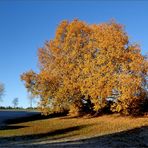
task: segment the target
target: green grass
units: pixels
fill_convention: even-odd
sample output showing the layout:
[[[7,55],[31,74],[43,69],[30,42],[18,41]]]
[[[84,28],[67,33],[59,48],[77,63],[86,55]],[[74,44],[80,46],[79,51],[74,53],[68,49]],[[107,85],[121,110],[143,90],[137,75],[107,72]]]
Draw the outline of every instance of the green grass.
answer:
[[[19,137],[25,139],[34,139],[47,140],[52,142],[55,141],[63,141],[80,139],[99,136],[106,135],[119,132],[141,127],[144,126],[148,126],[148,118],[146,117],[133,118],[129,117],[122,117],[118,115],[104,115],[104,116],[92,118],[87,117],[87,116],[79,118],[59,117],[46,119],[42,119],[38,120],[25,122],[14,124],[9,124],[5,129],[1,130],[0,131],[0,138],[8,137],[14,137],[12,138]],[[11,138],[9,139],[12,140]]]

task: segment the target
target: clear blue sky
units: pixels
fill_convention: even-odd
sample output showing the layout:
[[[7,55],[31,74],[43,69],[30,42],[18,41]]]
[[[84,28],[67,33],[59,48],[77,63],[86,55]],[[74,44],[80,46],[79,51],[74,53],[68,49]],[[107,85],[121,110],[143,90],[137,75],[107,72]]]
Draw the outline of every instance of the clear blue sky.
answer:
[[[78,1],[69,0],[65,1],[29,0],[26,1],[20,0],[15,1],[11,0],[0,0],[0,81],[4,83],[6,88],[5,92],[5,96],[3,97],[3,101],[0,105],[12,105],[12,99],[18,96],[19,100],[19,106],[25,107],[29,106],[29,102],[27,98],[27,93],[25,88],[23,84],[20,80],[20,74],[30,69],[38,71],[37,64],[37,49],[43,46],[44,42],[53,38],[54,36],[57,25],[64,19],[72,20],[75,18],[85,21],[90,24],[93,23],[98,23],[105,22],[113,18],[118,22],[125,25],[127,31],[132,41],[138,42],[141,46],[143,54],[146,54],[148,47],[148,1],[141,0],[137,1],[132,0],[120,1],[119,2],[115,1],[107,0],[103,2],[98,0],[94,1],[84,0]]]

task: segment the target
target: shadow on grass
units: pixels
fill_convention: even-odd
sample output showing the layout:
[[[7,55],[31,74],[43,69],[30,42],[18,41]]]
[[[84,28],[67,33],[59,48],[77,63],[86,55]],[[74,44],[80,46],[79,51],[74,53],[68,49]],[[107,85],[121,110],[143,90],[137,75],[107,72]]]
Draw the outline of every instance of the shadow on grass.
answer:
[[[148,126],[144,126],[142,127],[136,128],[129,130],[111,134],[100,136],[93,138],[81,140],[71,141],[67,142],[63,142],[49,143],[52,139],[53,140],[55,139],[49,138],[53,136],[59,136],[60,134],[64,134],[69,133],[73,131],[78,130],[82,128],[84,128],[84,126],[75,126],[77,127],[65,128],[67,129],[62,129],[47,133],[43,134],[36,135],[22,136],[16,136],[4,138],[0,138],[0,146],[10,146],[10,147],[15,145],[15,147],[19,147],[23,146],[28,147],[33,147],[37,148],[44,147],[50,147],[52,148],[57,147],[55,148],[64,147],[62,148],[69,147],[94,147],[92,148],[104,147],[102,148],[111,147],[115,148],[122,147],[148,147]],[[62,135],[59,139],[62,138],[71,137],[68,135]],[[43,142],[41,143],[34,143],[32,142]],[[56,141],[58,138],[56,137]],[[7,144],[4,143],[8,142],[7,143]]]
[[[46,140],[50,141],[48,140],[58,140],[62,138],[70,137],[71,135],[73,136],[75,135],[70,133],[73,131],[76,131],[82,129],[82,128],[86,128],[87,126],[91,126],[89,125],[85,125],[81,126],[76,126],[63,129],[60,129],[46,133],[38,134],[31,135],[19,136],[2,137],[0,139],[0,147],[8,145],[10,146],[14,145],[17,146],[21,144],[22,143],[26,143],[37,142],[41,142]]]
[[[66,116],[66,112],[65,114],[58,113],[60,114],[56,113],[58,114],[51,114],[47,116],[41,115],[41,113],[39,113],[25,117],[21,117],[23,118],[19,117],[14,119],[9,119],[4,122],[7,124],[14,124],[27,122],[31,121],[42,120],[52,118],[61,117]]]
[[[39,147],[65,147],[87,147],[87,148],[91,147],[96,148],[100,147],[104,148],[109,147],[117,148],[126,147],[137,147],[135,148],[144,147],[148,147],[148,126],[142,126],[142,127],[120,132],[97,137],[88,139],[74,141],[64,142],[60,142],[48,144],[42,144],[34,145],[32,146]]]
[[[10,126],[4,126],[0,128],[0,130],[12,130],[24,128],[29,126],[14,126],[8,125]]]

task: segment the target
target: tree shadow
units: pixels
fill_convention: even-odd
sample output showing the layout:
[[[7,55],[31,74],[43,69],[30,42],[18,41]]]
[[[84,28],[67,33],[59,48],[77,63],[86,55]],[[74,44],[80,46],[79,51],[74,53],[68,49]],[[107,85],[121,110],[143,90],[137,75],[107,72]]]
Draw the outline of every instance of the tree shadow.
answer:
[[[51,137],[55,135],[59,135],[65,133],[69,133],[73,131],[78,130],[82,128],[84,128],[84,126],[75,126],[77,127],[72,127],[64,129],[62,129],[47,133],[43,134],[36,135],[20,136],[16,136],[4,138],[0,138],[0,147],[1,146],[4,146],[2,145],[1,144],[6,142],[7,140],[7,145],[3,145],[6,146],[16,145],[15,146],[15,147],[19,147],[23,146],[28,147],[37,147],[35,148],[46,147],[56,148],[63,147],[61,148],[70,147],[87,147],[87,148],[91,147],[95,148],[100,147],[104,148],[111,147],[117,148],[120,147],[148,147],[148,126],[143,126],[138,128],[130,129],[132,130],[123,131],[116,133],[100,136],[93,138],[86,139],[73,141],[61,142],[49,143],[53,140],[57,140],[58,138],[49,139],[49,137]],[[59,139],[64,137],[65,138],[70,136],[68,135],[62,135]],[[32,143],[33,141],[38,142],[43,142],[38,144]],[[48,138],[44,141],[43,139]]]
[[[3,137],[0,138],[0,147],[7,147],[8,144],[10,147],[15,145],[15,147],[19,147],[23,144],[24,145],[28,143],[29,140],[29,143],[39,142],[46,141],[57,140],[64,138],[71,137],[69,136],[74,136],[74,134],[69,134],[73,131],[76,131],[82,129],[82,128],[86,128],[87,126],[91,126],[89,125],[85,125],[81,126],[76,126],[63,129],[60,129],[53,131],[45,133],[39,134],[30,135],[20,136]]]
[[[112,148],[131,147],[148,147],[148,126],[141,126],[143,127],[136,128],[129,130],[116,133],[100,136],[93,138],[81,140],[72,141],[64,142],[53,143],[49,144],[34,145],[32,146],[41,147],[46,147],[46,146],[54,148],[55,147],[88,147],[99,148],[97,147],[107,148],[114,147]]]
[[[4,126],[0,127],[0,130],[12,130],[24,128],[29,126],[15,126],[7,125],[9,126]]]
[[[36,113],[38,114],[31,115],[24,117],[20,117],[13,119],[9,119],[5,121],[5,124],[14,124],[27,122],[31,121],[42,120],[52,118],[61,117],[66,116],[66,112],[65,114],[60,113],[52,114],[45,116],[46,115],[41,115],[41,113]]]

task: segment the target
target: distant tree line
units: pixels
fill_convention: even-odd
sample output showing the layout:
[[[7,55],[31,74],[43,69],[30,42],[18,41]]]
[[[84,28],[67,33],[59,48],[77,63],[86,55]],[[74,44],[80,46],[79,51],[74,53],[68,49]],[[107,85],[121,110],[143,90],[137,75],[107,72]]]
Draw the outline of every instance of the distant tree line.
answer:
[[[15,107],[15,108],[12,106],[0,106],[0,109],[5,110],[10,110],[8,109],[12,110],[10,109],[14,110],[12,109],[21,110],[37,110],[37,107],[31,107],[33,108],[29,107],[26,108],[22,107]]]
[[[19,101],[19,97],[18,99],[17,97],[13,99],[12,102],[13,107],[11,106],[3,107],[5,106],[0,106],[0,109],[14,109],[12,108],[19,109],[25,109],[21,107],[18,107]],[[0,82],[0,102],[4,101],[3,100],[2,96],[3,98],[5,91],[5,89],[4,84]],[[34,109],[37,107],[33,107],[33,104],[34,98],[32,94],[29,94],[28,97],[30,105],[31,106],[26,109]]]

